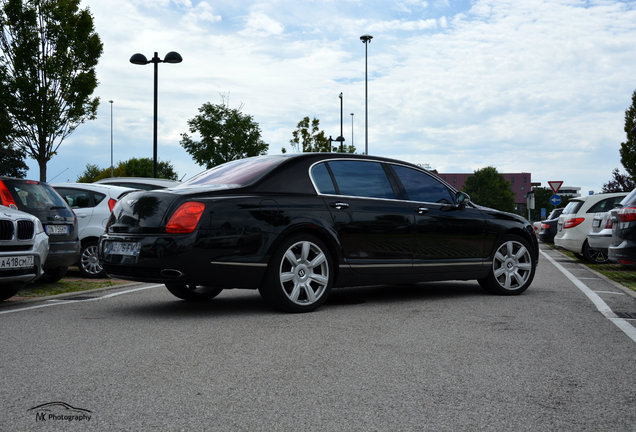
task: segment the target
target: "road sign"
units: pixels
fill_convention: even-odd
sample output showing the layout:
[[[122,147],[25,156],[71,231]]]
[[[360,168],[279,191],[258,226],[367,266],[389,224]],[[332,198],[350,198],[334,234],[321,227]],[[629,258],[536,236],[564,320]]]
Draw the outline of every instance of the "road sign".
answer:
[[[561,204],[562,200],[562,198],[558,195],[556,194],[552,196],[551,195],[550,202],[553,206],[557,206]]]
[[[548,183],[550,187],[554,193],[556,195],[558,192],[563,183],[563,181],[548,181]]]

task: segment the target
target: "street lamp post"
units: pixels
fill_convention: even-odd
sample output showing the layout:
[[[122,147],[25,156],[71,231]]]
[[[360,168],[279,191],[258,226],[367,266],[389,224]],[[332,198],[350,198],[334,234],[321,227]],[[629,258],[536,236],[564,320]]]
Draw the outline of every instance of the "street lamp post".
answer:
[[[149,60],[142,54],[137,53],[130,57],[130,62],[139,65],[145,65],[149,63],[154,63],[154,106],[153,115],[154,119],[153,124],[153,175],[155,179],[157,176],[157,111],[158,89],[158,64],[162,62],[169,63],[178,63],[182,62],[182,58],[179,53],[172,51],[166,54],[163,60],[158,57],[158,53],[154,51],[154,57]]]
[[[368,35],[364,35],[360,37],[361,41],[365,44],[365,154],[368,154],[368,86],[367,61],[368,55],[367,57],[368,50],[367,52],[368,44],[374,36]]]
[[[343,144],[345,140],[343,134],[343,95],[342,91],[339,95],[340,101],[340,127],[341,131],[340,135],[335,139],[340,143],[339,148],[339,152],[343,152],[344,151]]]
[[[354,112],[350,113],[351,117],[351,136],[352,138],[351,143],[352,148],[354,144],[354,121],[353,123],[354,117]]]
[[[113,100],[109,100],[110,106],[110,137],[111,159],[111,167],[110,165],[111,177],[115,176],[114,175],[113,160]]]

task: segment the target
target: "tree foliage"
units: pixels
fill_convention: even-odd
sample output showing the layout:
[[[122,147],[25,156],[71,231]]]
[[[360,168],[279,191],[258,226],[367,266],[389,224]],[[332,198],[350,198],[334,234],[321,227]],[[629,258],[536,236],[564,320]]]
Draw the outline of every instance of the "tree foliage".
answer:
[[[38,162],[41,180],[45,181],[47,163],[56,153],[63,140],[85,121],[95,118],[99,99],[90,97],[97,85],[95,68],[102,51],[102,44],[94,28],[92,16],[88,9],[79,9],[80,0],[0,0],[0,102],[5,105],[13,127],[13,142],[29,156]]]
[[[120,161],[113,170],[113,177],[153,177],[153,159],[149,158],[132,158],[126,161]],[[78,178],[77,182],[87,183],[94,182],[101,179],[111,177],[111,171],[110,167],[102,168],[94,164],[88,163],[85,170]],[[168,162],[162,161],[158,161],[157,166],[157,177],[172,180],[177,180],[178,176],[172,165]]]
[[[636,188],[636,184],[631,176],[626,174],[622,174],[618,168],[615,168],[612,173],[612,178],[609,182],[604,184],[602,190],[603,193],[620,192],[630,192]]]
[[[19,149],[14,148],[11,143],[3,143],[0,139],[0,175],[2,175],[20,178],[24,178],[27,174],[28,168],[24,161],[25,154]]]
[[[515,197],[510,183],[493,167],[487,167],[476,171],[472,175],[467,178],[462,190],[470,195],[472,201],[476,204],[507,212],[514,212],[515,208]]]
[[[339,151],[339,142],[334,140],[330,141],[326,136],[324,131],[319,128],[319,120],[315,118],[311,119],[306,115],[297,125],[297,129],[292,132],[292,138],[289,143],[295,151],[310,152],[329,152],[333,151],[333,147],[338,147],[335,151]],[[343,152],[350,153],[354,153],[356,148],[352,145],[345,145],[343,147]],[[286,153],[286,149],[284,147],[281,152]]]
[[[180,143],[199,165],[203,165],[208,168],[238,159],[265,154],[270,146],[262,140],[260,126],[253,120],[252,116],[241,113],[241,108],[235,109],[230,108],[226,103],[214,104],[207,102],[198,109],[200,114],[187,121],[191,135],[197,133],[201,139],[197,141],[184,132]]]
[[[632,131],[636,125],[636,89],[632,95],[632,104],[625,112],[625,122],[624,129],[627,138],[625,142],[621,143],[620,151],[621,161],[623,166],[632,178],[636,178],[636,132],[632,132]]]

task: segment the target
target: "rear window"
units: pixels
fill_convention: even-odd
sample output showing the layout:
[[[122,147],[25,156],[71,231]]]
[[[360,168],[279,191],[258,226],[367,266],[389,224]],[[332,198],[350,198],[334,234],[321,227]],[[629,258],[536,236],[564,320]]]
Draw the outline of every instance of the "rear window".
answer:
[[[569,202],[565,208],[564,209],[562,214],[564,215],[577,213],[577,212],[583,204],[583,201],[578,200],[574,200],[570,202]]]
[[[46,184],[35,181],[27,180],[23,180],[3,179],[2,182],[6,187],[12,196],[19,210],[31,213],[36,211],[47,210],[55,208],[67,208],[67,204],[51,187]]]
[[[249,158],[232,161],[212,168],[199,174],[191,179],[181,184],[176,188],[181,188],[196,185],[211,185],[231,187],[241,187],[252,183],[281,163],[285,158],[281,156],[266,156],[262,157]]]

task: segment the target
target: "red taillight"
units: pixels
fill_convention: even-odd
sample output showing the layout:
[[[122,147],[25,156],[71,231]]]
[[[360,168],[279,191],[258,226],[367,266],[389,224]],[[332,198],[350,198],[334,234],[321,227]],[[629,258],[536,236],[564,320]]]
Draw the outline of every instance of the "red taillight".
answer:
[[[10,207],[17,209],[17,206],[14,199],[5,184],[0,179],[0,203],[5,206]]]
[[[585,218],[572,218],[567,220],[566,220],[563,226],[564,229],[572,228],[577,226],[583,222],[584,222]]]
[[[550,229],[550,225],[548,224],[541,224],[541,229]]]
[[[612,228],[613,224],[611,217],[608,217],[605,224],[604,229],[610,229]]]
[[[619,210],[617,215],[620,222],[631,222],[636,221],[636,208],[634,207],[626,207]]]
[[[205,208],[205,204],[198,202],[186,202],[179,207],[172,215],[166,226],[166,233],[184,234],[193,232],[197,225],[202,215]]]
[[[109,197],[108,206],[109,208],[112,213],[114,207],[117,202],[117,200],[110,198]]]

